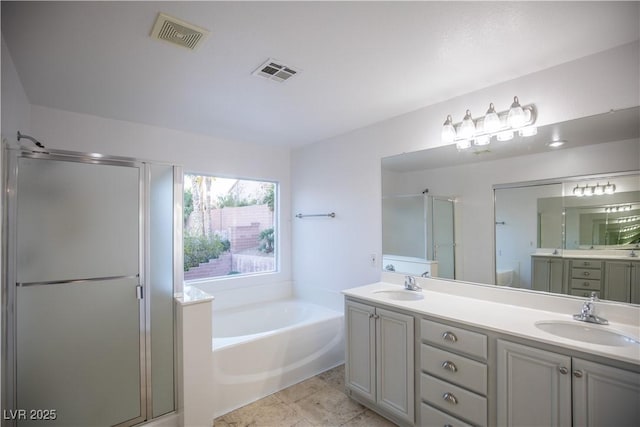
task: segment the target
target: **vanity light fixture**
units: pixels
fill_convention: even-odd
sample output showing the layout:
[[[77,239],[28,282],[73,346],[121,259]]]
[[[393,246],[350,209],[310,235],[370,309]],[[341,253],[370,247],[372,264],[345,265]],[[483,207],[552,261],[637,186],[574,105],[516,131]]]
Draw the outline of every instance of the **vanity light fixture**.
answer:
[[[615,185],[608,182],[607,185],[601,185],[598,183],[595,185],[584,185],[582,188],[578,185],[572,189],[572,194],[577,197],[599,195],[609,195],[615,193]]]
[[[458,150],[468,149],[473,145],[480,146],[489,144],[495,135],[497,141],[508,141],[514,138],[515,132],[524,137],[529,137],[537,134],[537,128],[533,126],[536,120],[536,111],[534,105],[521,106],[516,95],[509,110],[497,112],[493,103],[491,103],[484,117],[474,120],[471,115],[470,110],[466,110],[463,121],[454,125],[451,116],[447,116],[442,129],[441,138],[444,143],[456,143]]]

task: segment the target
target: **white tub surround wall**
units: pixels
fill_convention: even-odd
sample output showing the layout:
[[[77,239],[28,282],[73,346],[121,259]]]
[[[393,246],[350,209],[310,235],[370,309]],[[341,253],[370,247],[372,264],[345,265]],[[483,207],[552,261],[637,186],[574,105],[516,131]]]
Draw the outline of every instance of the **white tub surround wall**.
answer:
[[[299,295],[328,303],[335,307],[342,307],[341,290],[378,280],[383,266],[371,267],[370,254],[375,253],[381,260],[381,157],[441,146],[440,134],[445,117],[453,112],[461,115],[467,108],[479,115],[486,110],[489,102],[509,102],[515,95],[536,105],[538,112],[537,127],[605,112],[612,108],[620,109],[640,105],[640,43],[632,43],[461,96],[342,135],[292,151],[292,184],[293,210],[303,212],[335,210],[337,217],[329,221],[293,221],[294,264],[293,268],[295,292]],[[465,169],[460,174],[475,196],[466,198],[455,209],[461,209],[462,235],[468,230],[474,230],[474,242],[460,242],[463,252],[457,259],[463,260],[463,276],[473,281],[491,283],[494,277],[492,254],[494,217],[493,212],[492,185],[498,183]],[[492,170],[501,182],[514,182],[625,169],[624,165],[637,161],[637,157],[623,159],[623,164],[616,164],[608,160],[613,153],[599,156],[599,165],[582,163],[579,158],[567,157],[560,150],[549,154],[556,160],[547,163],[548,157],[541,156],[539,161],[518,165],[508,164]],[[446,182],[439,176],[437,182]]]
[[[178,330],[183,332],[178,335],[178,412],[181,426],[212,426],[214,417],[212,408],[213,392],[212,358],[211,345],[211,305],[214,298],[199,290],[186,287],[182,295],[176,297]]]
[[[260,283],[264,278],[262,274],[259,274],[248,278],[241,286],[231,281],[198,281],[188,282],[191,287],[200,289],[206,293],[215,297],[215,301],[212,308],[214,313],[224,310],[260,303],[268,303],[272,301],[290,298],[294,295],[291,281],[270,283]]]

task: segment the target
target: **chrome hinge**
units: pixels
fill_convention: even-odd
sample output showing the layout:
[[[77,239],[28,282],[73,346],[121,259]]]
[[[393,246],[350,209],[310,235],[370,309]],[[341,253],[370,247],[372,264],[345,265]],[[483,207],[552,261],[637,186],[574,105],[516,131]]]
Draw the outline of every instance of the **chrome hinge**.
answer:
[[[137,285],[136,288],[136,295],[138,300],[142,300],[143,298],[143,286],[141,285]]]

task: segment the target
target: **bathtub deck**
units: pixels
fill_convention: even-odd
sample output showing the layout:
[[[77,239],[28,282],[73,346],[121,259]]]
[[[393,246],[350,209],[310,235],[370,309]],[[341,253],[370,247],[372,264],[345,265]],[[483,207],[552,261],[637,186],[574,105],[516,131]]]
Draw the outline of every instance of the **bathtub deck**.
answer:
[[[268,426],[279,427],[305,427],[310,426],[335,427],[339,426],[352,427],[360,426],[373,427],[391,427],[395,425],[347,397],[344,391],[344,364],[332,369],[217,418],[214,423],[214,427]]]

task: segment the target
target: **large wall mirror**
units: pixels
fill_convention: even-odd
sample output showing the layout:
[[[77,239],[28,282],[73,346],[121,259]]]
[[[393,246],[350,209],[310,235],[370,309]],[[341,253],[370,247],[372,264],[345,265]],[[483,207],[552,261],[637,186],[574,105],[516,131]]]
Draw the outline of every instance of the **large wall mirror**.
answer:
[[[640,282],[640,258],[629,257],[640,249],[640,184],[640,107],[635,107],[540,127],[537,136],[492,144],[460,152],[452,145],[382,158],[382,177],[383,269],[416,274],[400,260],[415,262],[438,260],[438,277],[463,281],[561,293],[582,296],[587,290],[572,287],[572,257],[587,255],[603,260],[638,261],[637,275]],[[549,273],[534,261],[556,257],[563,266],[559,285],[541,283],[540,275]],[[625,289],[623,297],[608,293],[600,286],[600,298],[636,303]],[[434,201],[446,201],[451,208],[434,210]],[[566,141],[560,148],[551,148],[549,141]],[[580,191],[594,192],[598,195],[577,197]],[[603,263],[599,265],[602,275],[608,266]]]

